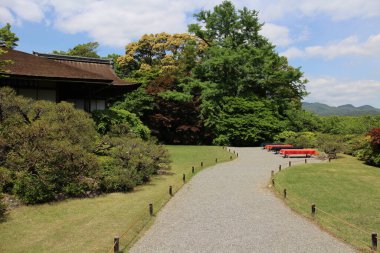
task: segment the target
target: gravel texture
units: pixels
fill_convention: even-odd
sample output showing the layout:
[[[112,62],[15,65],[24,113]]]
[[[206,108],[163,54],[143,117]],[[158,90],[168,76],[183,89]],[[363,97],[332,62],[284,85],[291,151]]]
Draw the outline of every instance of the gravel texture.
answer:
[[[268,187],[271,170],[277,170],[279,164],[285,164],[289,161],[304,161],[304,159],[294,158],[286,159],[260,148],[231,148],[239,153],[239,158],[231,162],[216,165],[199,173],[177,193],[159,213],[153,225],[129,252],[256,252],[262,253],[267,252],[335,252],[356,252],[352,248],[323,231],[306,219],[294,213],[279,198],[275,196]],[[309,158],[309,163],[318,161]]]

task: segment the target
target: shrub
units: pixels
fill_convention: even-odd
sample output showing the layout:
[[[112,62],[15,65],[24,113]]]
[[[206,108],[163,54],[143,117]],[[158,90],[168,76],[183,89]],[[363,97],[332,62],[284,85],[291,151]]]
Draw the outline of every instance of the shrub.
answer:
[[[35,204],[70,197],[81,197],[96,192],[100,189],[108,192],[113,191],[126,191],[149,180],[150,176],[154,174],[159,170],[169,168],[168,154],[164,148],[156,145],[153,140],[143,141],[140,136],[148,139],[149,131],[134,114],[124,110],[110,110],[111,116],[105,113],[105,126],[108,132],[108,136],[100,136],[96,130],[95,124],[88,114],[81,110],[77,110],[69,103],[61,103],[57,104],[45,101],[33,101],[16,95],[14,91],[8,88],[0,88],[0,189],[16,194],[24,203]],[[98,154],[111,158],[99,162]],[[113,114],[117,115],[114,119]]]
[[[101,187],[107,191],[125,191],[130,190],[137,185],[141,184],[149,180],[151,175],[155,174],[160,170],[165,170],[169,169],[169,157],[167,152],[163,147],[155,145],[151,140],[147,142],[133,136],[113,137],[105,136],[103,142],[103,146],[108,146],[108,147],[104,153],[108,157],[102,159],[101,179],[102,177]]]
[[[208,114],[207,125],[215,135],[214,144],[232,145],[237,146],[249,146],[261,143],[262,142],[271,139],[273,134],[279,132],[282,127],[282,122],[278,119],[278,115],[264,102],[254,98],[251,100],[245,98],[233,97],[223,97],[222,101],[220,101],[220,106],[217,110],[212,108],[216,105],[210,105],[210,109],[205,103],[202,109],[204,113]],[[209,109],[211,111],[206,113]]]
[[[323,134],[318,134],[317,137],[317,146],[320,151],[322,151],[332,158],[336,158],[337,157],[337,153],[343,152],[345,149],[345,144],[343,141],[342,137],[337,135]]]
[[[11,190],[13,186],[13,182],[12,173],[11,171],[5,168],[1,167],[0,168],[0,194],[1,192],[5,192],[9,193]]]
[[[15,178],[13,192],[26,203],[40,203],[55,199],[58,195],[71,196],[82,196],[83,192],[97,187],[96,183],[92,183],[98,169],[97,161],[92,153],[95,147],[96,139],[99,139],[94,123],[85,111],[77,110],[69,103],[61,103],[57,104],[45,101],[34,101],[18,96],[9,88],[0,88],[0,95],[0,117],[0,166],[6,167]],[[1,175],[5,175],[5,171],[1,170]]]
[[[91,185],[87,183],[87,179],[95,176],[98,166],[96,158],[78,145],[74,145],[67,141],[60,141],[46,140],[43,135],[33,143],[26,142],[16,149],[8,154],[7,167],[14,171],[23,172],[17,178],[15,188],[15,192],[21,199],[27,203],[38,203],[51,200],[60,194],[64,194],[67,196],[82,196],[85,191],[94,189],[97,185]]]
[[[380,152],[380,128],[375,128],[371,130],[368,134],[368,135],[370,138],[370,143],[371,145],[374,149],[378,149]]]
[[[121,160],[110,157],[105,158],[101,163],[102,170],[101,173],[101,189],[106,192],[122,191],[123,192],[132,190],[137,184],[137,171],[133,168],[127,168],[123,167],[123,164]]]
[[[297,138],[297,133],[292,131],[284,131],[274,136],[274,139],[273,137],[274,142],[285,142],[290,139],[294,139]]]
[[[6,212],[7,210],[6,205],[3,200],[3,196],[0,192],[0,222],[4,220],[5,220],[6,216]]]
[[[96,123],[98,132],[104,135],[111,131],[116,135],[122,135],[130,133],[134,134],[140,137],[145,140],[149,139],[150,133],[149,128],[144,125],[141,121],[135,114],[125,110],[112,108],[112,109],[100,111],[93,111],[93,117]]]
[[[15,182],[14,191],[17,196],[25,203],[32,204],[41,203],[53,200],[54,198],[53,192],[47,184],[37,176],[28,174],[24,172],[19,173]]]
[[[307,148],[313,148],[317,147],[317,137],[315,133],[309,132],[300,132],[295,135],[289,134],[289,137],[284,141],[287,143],[289,143],[295,146],[297,146]]]
[[[380,167],[380,128],[374,128],[367,134],[366,139],[367,143],[364,147],[356,152],[356,156],[360,159],[365,161],[366,163],[371,165]]]

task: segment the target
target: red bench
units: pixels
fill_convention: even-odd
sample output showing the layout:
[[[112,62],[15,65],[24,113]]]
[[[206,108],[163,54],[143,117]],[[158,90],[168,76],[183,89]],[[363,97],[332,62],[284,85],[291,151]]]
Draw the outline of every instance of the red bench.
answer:
[[[306,157],[310,157],[312,155],[316,155],[317,153],[318,152],[314,149],[281,149],[279,153],[285,158],[285,157],[289,157],[291,155],[306,155]]]
[[[273,144],[275,145],[271,144],[273,145],[267,145],[266,144],[265,149],[269,150],[268,151],[273,149],[274,148],[292,148],[293,146],[294,145],[286,144]]]

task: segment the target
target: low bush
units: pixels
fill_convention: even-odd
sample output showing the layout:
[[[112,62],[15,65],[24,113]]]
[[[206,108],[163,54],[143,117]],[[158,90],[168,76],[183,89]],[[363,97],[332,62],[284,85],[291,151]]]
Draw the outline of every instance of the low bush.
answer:
[[[11,171],[3,167],[0,167],[0,194],[1,192],[6,193],[10,193],[13,186],[13,177]]]
[[[169,160],[167,151],[163,147],[155,145],[152,141],[144,141],[138,138],[132,136],[114,137],[105,136],[103,142],[103,154],[108,156],[102,159],[101,179],[101,185],[102,189],[108,192],[113,191],[127,191],[138,185],[148,181],[151,175],[156,174],[160,170],[165,170],[169,169]]]
[[[7,208],[6,209],[6,205],[3,200],[3,196],[0,192],[0,222],[4,220],[5,220]]]
[[[293,145],[298,147],[311,148],[316,148],[317,146],[317,136],[315,133],[309,132],[302,132],[298,133],[295,135],[290,132],[288,135],[289,137],[285,139],[285,142]]]
[[[108,136],[101,136],[96,130],[95,123],[88,114],[81,110],[76,110],[71,104],[63,102],[57,104],[45,101],[35,101],[18,96],[11,88],[0,88],[0,190],[9,193],[15,193],[24,203],[31,204],[40,203],[72,197],[84,197],[102,191],[122,191],[131,190],[134,186],[148,181],[151,175],[162,169],[167,169],[169,162],[167,152],[151,140],[145,141],[141,138],[150,139],[149,131],[134,114],[124,110],[110,110],[102,114],[98,128],[103,127]],[[99,155],[110,157],[110,160],[103,161],[98,159]]]
[[[94,111],[92,114],[96,124],[98,132],[104,135],[111,131],[111,130],[119,135],[132,134],[136,135],[145,140],[149,139],[150,133],[149,128],[144,125],[141,121],[136,114],[130,112],[122,109],[111,108],[111,109],[100,111]]]

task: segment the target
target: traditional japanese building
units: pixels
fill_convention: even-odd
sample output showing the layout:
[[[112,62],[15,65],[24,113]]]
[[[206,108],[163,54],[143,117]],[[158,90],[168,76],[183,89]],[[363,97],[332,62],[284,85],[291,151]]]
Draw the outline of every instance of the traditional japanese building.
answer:
[[[12,60],[11,64],[6,65],[7,72],[1,73],[7,76],[0,78],[0,86],[9,86],[15,89],[18,94],[29,98],[53,101],[55,102],[66,101],[73,103],[76,108],[83,109],[88,111],[105,109],[108,102],[112,101],[137,88],[139,84],[125,81],[118,78],[113,69],[112,60],[93,58],[57,55],[34,52],[31,54],[11,49],[1,47],[8,52],[0,56],[0,60]]]

